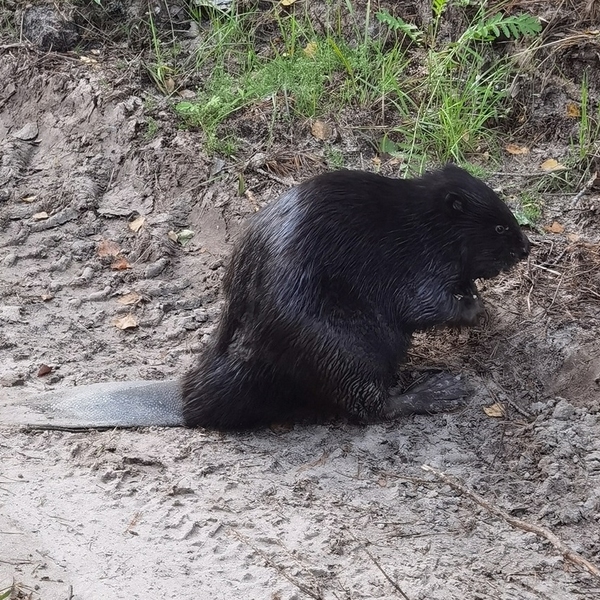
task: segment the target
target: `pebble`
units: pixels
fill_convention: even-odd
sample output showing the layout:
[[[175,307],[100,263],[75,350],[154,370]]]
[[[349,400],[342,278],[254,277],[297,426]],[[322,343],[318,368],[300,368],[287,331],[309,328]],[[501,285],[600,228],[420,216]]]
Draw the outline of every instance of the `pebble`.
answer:
[[[106,299],[111,293],[111,291],[112,291],[110,286],[106,286],[103,290],[91,293],[87,296],[88,301],[97,301]]]
[[[5,387],[11,387],[20,386],[24,385],[25,381],[25,377],[20,373],[7,373],[0,376],[0,386]]]
[[[560,420],[568,420],[572,418],[575,414],[575,407],[567,402],[565,399],[561,399],[554,409],[553,414],[553,418]]]
[[[165,337],[167,339],[173,339],[180,338],[184,336],[185,336],[186,330],[182,327],[176,327],[166,332]]]
[[[16,253],[9,253],[3,260],[3,264],[6,268],[7,267],[13,266],[16,262],[18,257]]]
[[[94,272],[93,268],[88,266],[89,267],[85,267],[82,273],[81,277],[84,279],[89,280],[93,278]]]
[[[62,272],[66,271],[69,266],[71,261],[69,257],[65,256],[62,257],[50,265],[49,270],[52,271],[57,271]]]
[[[38,232],[62,225],[70,221],[75,220],[79,217],[79,211],[75,208],[69,207],[53,215],[46,220],[34,223],[31,226],[31,231]]]
[[[151,264],[147,266],[143,275],[147,278],[152,278],[156,277],[168,266],[169,262],[167,258],[162,258]]]

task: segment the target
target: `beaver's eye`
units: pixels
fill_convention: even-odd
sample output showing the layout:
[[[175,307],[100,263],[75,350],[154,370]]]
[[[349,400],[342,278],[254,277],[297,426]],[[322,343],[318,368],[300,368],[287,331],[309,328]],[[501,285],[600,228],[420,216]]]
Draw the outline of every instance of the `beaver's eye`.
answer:
[[[509,228],[501,225],[497,225],[495,228],[495,230],[498,234],[502,234],[506,232],[508,229]]]

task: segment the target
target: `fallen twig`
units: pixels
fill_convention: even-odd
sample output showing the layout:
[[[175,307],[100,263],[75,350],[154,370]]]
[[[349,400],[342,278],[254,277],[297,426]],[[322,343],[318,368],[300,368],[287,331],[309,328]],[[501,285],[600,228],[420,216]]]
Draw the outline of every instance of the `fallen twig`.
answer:
[[[381,566],[377,560],[364,545],[363,549],[365,552],[388,581],[405,600],[409,600],[408,596],[407,596],[399,586],[387,573]]]
[[[573,197],[572,201],[572,205],[576,205],[583,196],[592,186],[596,180],[598,173],[594,172],[592,176],[586,183],[580,191]]]
[[[585,287],[581,287],[582,291],[585,291],[598,298],[600,298],[600,294],[599,294],[591,289],[592,288]]]
[[[14,89],[8,93],[5,98],[0,101],[0,108],[1,110],[4,106],[12,96],[16,93],[16,89]]]
[[[422,469],[431,473],[493,514],[500,517],[514,527],[530,532],[534,533],[546,539],[568,560],[582,567],[596,577],[600,578],[600,568],[567,546],[561,539],[548,529],[542,526],[519,519],[512,516],[505,511],[493,505],[477,493],[470,490],[462,483],[456,479],[428,465],[422,465]]]
[[[298,183],[295,179],[290,177],[286,178],[283,178],[271,173],[267,170],[259,167],[255,167],[254,170],[259,173],[287,187],[292,187]]]
[[[555,303],[562,283],[563,281],[563,276],[561,275],[550,305],[546,310],[546,312],[550,312],[549,311]]]
[[[323,600],[323,597],[320,591],[315,591],[288,574],[282,566],[278,564],[267,554],[238,532],[230,528],[230,532],[239,540],[248,546],[265,560],[268,565],[278,571],[280,574],[301,591],[316,600]]]
[[[23,43],[19,42],[17,43],[11,43],[3,45],[0,45],[0,50],[6,50],[20,48],[31,48],[31,45],[28,43]]]
[[[536,268],[544,270],[558,276],[561,276],[561,273],[559,272],[544,266],[540,264],[532,263],[531,267],[532,266]]]

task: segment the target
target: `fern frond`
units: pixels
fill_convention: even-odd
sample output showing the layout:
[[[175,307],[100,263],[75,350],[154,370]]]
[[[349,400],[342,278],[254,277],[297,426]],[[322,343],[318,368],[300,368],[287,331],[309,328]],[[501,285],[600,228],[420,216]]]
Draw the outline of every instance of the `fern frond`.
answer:
[[[405,22],[402,18],[396,17],[385,11],[380,11],[376,13],[377,19],[389,27],[389,28],[402,33],[414,42],[419,43],[423,36],[423,32],[414,24]]]
[[[445,8],[449,0],[432,0],[432,9],[435,20],[436,18],[437,20]]]
[[[509,39],[517,39],[521,37],[538,34],[541,30],[541,25],[538,19],[528,14],[522,14],[506,16],[499,13],[483,21],[467,28],[459,40],[458,44],[464,43],[470,41],[493,41],[503,35],[505,37]]]

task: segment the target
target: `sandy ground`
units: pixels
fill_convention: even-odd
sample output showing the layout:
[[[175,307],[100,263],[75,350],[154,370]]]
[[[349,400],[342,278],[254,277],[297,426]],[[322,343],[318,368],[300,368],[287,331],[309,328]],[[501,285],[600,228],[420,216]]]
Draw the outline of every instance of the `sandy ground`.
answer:
[[[460,413],[410,418],[398,423],[360,427],[335,423],[226,435],[199,430],[161,429],[67,432],[0,428],[0,590],[12,589],[12,597],[49,600],[159,597],[185,599],[356,599],[360,598],[566,600],[600,599],[600,581],[565,557],[542,537],[509,524],[421,468],[425,463],[452,475],[511,516],[546,527],[587,560],[600,564],[600,373],[598,333],[599,249],[597,231],[587,221],[573,221],[563,235],[538,236],[530,263],[483,289],[490,316],[480,327],[461,333],[436,333],[418,338],[411,360],[415,367],[444,365],[467,373],[476,390],[468,407]],[[0,264],[0,389],[18,394],[114,379],[169,378],[180,376],[193,361],[213,327],[219,307],[218,287],[230,243],[244,218],[285,188],[281,183],[249,169],[244,176],[251,194],[238,196],[237,170],[205,157],[196,133],[176,130],[169,113],[158,111],[159,133],[147,138],[147,103],[126,87],[115,86],[98,65],[50,55],[26,63],[18,54],[3,54],[0,129]],[[191,228],[196,234],[185,248],[170,240],[167,232]],[[101,256],[102,241],[118,244],[118,256]],[[130,314],[138,326],[122,331],[114,322]],[[490,417],[484,410],[499,402],[505,412]],[[140,214],[146,219],[137,233],[128,226]],[[118,301],[134,291],[140,297],[131,305]],[[50,365],[52,372],[39,377],[40,365]],[[129,268],[116,268],[120,257]]]

